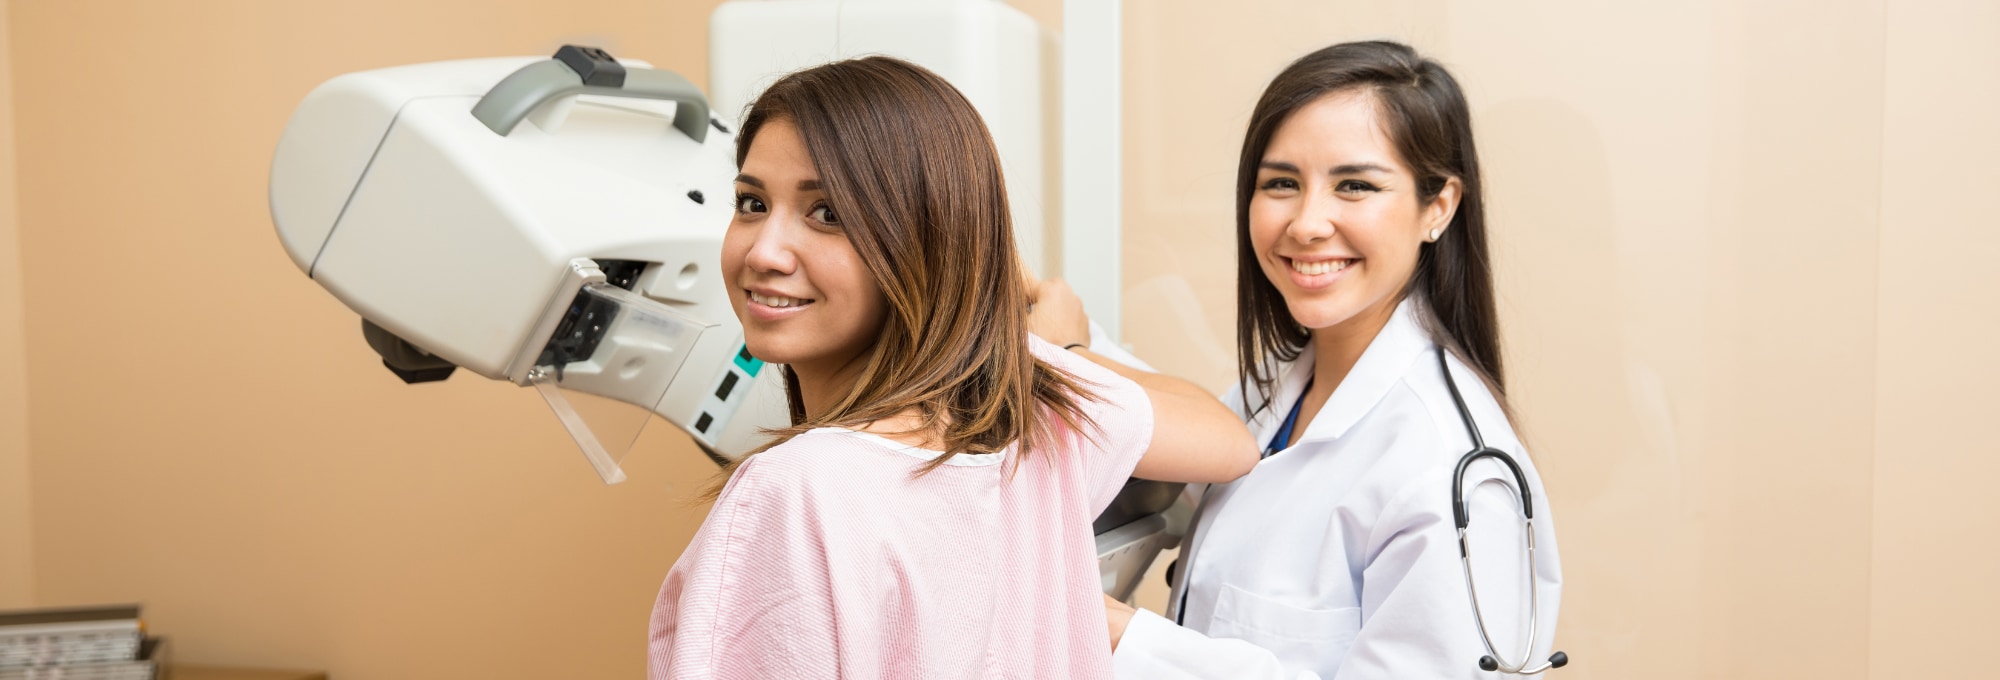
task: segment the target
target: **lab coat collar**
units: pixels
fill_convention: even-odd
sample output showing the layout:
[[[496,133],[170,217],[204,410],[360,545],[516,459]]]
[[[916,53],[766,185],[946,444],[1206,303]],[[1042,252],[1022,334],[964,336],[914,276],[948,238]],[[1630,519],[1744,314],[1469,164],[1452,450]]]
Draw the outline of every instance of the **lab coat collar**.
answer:
[[[1413,362],[1428,354],[1435,345],[1421,318],[1426,312],[1421,302],[1407,298],[1400,303],[1388,322],[1372,341],[1332,395],[1300,436],[1298,441],[1339,439],[1376,406],[1403,377]],[[1312,375],[1316,357],[1313,343],[1309,341],[1298,358],[1283,369],[1277,393],[1273,395],[1276,408],[1259,413],[1257,429],[1267,440],[1299,397],[1307,379]]]
[[[1294,360],[1279,365],[1277,369],[1278,377],[1269,396],[1270,402],[1269,407],[1254,410],[1249,421],[1249,428],[1255,436],[1260,447],[1266,446],[1294,405],[1301,397],[1306,382],[1311,377],[1316,360],[1312,342],[1308,340]],[[1245,404],[1258,404],[1250,397],[1256,390],[1252,386],[1243,395]]]

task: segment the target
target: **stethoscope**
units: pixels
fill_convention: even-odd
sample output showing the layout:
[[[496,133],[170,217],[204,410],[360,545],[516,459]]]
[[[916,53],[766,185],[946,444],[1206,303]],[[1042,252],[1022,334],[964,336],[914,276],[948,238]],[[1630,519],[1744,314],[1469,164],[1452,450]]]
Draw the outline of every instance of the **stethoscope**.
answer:
[[[1486,446],[1456,385],[1446,360],[1447,352],[1440,348],[1438,352],[1439,364],[1448,390],[1472,441],[1473,449],[1461,457],[1454,470],[1452,485],[1452,503],[1463,572],[1474,619],[1487,653],[1478,660],[1479,669],[1507,674],[1531,675],[1568,664],[1568,656],[1562,651],[1555,651],[1544,664],[1529,669],[1539,618],[1538,580],[1534,573],[1534,555],[1535,547],[1531,492],[1524,474],[1515,460],[1505,452]],[[1468,466],[1482,458],[1495,458],[1505,464],[1518,484],[1525,531],[1526,557],[1526,575],[1530,588],[1530,612],[1528,634],[1519,663],[1509,663],[1497,652],[1483,619],[1473,579],[1467,537],[1470,513],[1463,497],[1463,479]]]
[[[1528,483],[1517,462],[1507,453],[1484,445],[1482,437],[1451,375],[1445,350],[1439,347],[1438,358],[1447,388],[1472,441],[1473,449],[1461,457],[1455,468],[1452,483],[1452,503],[1463,572],[1474,619],[1487,653],[1477,661],[1481,670],[1506,674],[1530,675],[1565,666],[1569,662],[1566,653],[1556,650],[1545,663],[1532,668],[1527,667],[1533,648],[1539,620],[1538,580],[1534,573],[1534,535],[1531,497]],[[1472,575],[1467,537],[1470,513],[1463,497],[1463,480],[1466,469],[1479,458],[1497,458],[1510,470],[1518,485],[1525,530],[1527,577],[1530,588],[1530,609],[1529,632],[1519,663],[1505,662],[1496,649],[1483,619]],[[1299,416],[1306,392],[1312,388],[1310,377],[1297,401],[1261,456],[1268,457],[1286,448]],[[1177,611],[1176,624],[1183,623],[1189,587],[1183,582],[1180,606]],[[1204,495],[1201,505],[1205,505],[1208,494]],[[1196,516],[1200,516],[1201,508],[1197,507]],[[1192,554],[1187,559],[1191,566]]]

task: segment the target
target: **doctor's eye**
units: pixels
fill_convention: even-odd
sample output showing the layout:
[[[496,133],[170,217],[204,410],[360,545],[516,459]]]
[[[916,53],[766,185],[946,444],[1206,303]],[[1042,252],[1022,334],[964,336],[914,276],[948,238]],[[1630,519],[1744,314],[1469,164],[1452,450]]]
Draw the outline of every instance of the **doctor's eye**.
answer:
[[[1260,190],[1267,191],[1283,192],[1296,191],[1300,188],[1295,179],[1287,177],[1278,177],[1266,180],[1259,186]]]
[[[1336,185],[1335,192],[1352,194],[1379,191],[1379,187],[1360,180],[1345,180]]]
[[[763,213],[768,211],[768,207],[764,204],[762,200],[754,196],[737,194],[735,208],[739,214]]]
[[[840,224],[838,217],[830,206],[823,204],[819,204],[808,214],[815,220],[823,224],[831,226],[839,226]]]

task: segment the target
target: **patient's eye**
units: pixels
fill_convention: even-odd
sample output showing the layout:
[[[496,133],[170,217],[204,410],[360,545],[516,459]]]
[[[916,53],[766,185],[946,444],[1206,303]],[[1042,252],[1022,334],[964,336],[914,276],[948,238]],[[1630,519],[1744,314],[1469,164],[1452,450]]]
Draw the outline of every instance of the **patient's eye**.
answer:
[[[823,224],[831,226],[839,226],[840,224],[838,217],[830,206],[824,204],[820,204],[813,209],[809,214],[815,220]]]
[[[740,214],[744,214],[763,213],[768,211],[768,208],[759,197],[742,194],[738,194],[736,198],[736,211]]]

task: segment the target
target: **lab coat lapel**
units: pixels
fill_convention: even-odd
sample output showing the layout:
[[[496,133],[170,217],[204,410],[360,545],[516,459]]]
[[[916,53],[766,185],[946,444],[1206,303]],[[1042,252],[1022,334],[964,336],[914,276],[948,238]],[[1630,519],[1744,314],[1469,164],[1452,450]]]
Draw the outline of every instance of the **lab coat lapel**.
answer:
[[[1392,317],[1371,343],[1300,437],[1298,441],[1338,439],[1374,408],[1407,371],[1411,363],[1422,357],[1434,344],[1419,320],[1421,304],[1406,298],[1398,306]],[[1295,386],[1291,398],[1297,398]]]
[[[1270,397],[1274,408],[1255,410],[1249,421],[1249,428],[1254,435],[1261,452],[1282,425],[1284,418],[1301,396],[1305,384],[1312,374],[1316,359],[1312,344],[1309,340],[1295,360],[1280,365],[1278,369],[1279,378]],[[1251,394],[1247,394],[1244,403],[1251,403],[1252,389]]]

